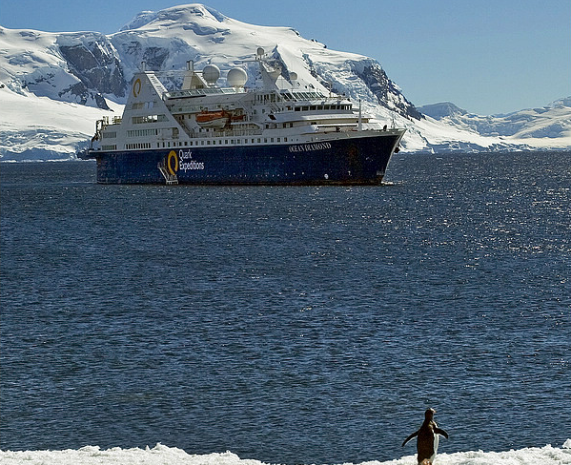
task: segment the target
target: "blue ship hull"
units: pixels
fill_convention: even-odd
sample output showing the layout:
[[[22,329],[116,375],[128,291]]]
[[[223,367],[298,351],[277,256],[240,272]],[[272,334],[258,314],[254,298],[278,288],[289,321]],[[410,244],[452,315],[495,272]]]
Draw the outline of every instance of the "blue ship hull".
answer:
[[[264,145],[185,147],[131,151],[89,151],[81,158],[95,158],[97,162],[97,179],[98,183],[113,184],[123,183],[130,184],[145,183],[164,184],[168,176],[181,184],[238,184],[289,185],[338,184],[348,185],[367,184],[379,184],[382,180],[391,155],[395,151],[402,135],[400,131],[391,131],[383,134],[299,144]]]

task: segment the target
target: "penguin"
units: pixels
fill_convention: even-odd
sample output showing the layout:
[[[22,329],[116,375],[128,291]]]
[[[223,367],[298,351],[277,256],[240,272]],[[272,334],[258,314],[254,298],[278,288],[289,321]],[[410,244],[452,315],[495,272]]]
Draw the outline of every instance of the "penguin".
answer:
[[[435,410],[430,408],[425,411],[425,419],[420,428],[405,439],[402,445],[404,447],[407,442],[416,436],[418,436],[417,443],[417,459],[419,465],[432,465],[436,456],[439,442],[439,435],[441,435],[448,439],[448,433],[438,427],[434,419]]]

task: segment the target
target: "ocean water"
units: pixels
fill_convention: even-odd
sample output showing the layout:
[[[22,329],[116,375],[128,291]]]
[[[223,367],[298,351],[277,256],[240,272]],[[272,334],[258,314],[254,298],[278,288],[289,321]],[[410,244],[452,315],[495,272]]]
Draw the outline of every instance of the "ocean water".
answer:
[[[251,187],[107,186],[95,184],[95,164],[87,162],[4,164],[0,166],[1,209],[0,246],[0,460],[4,463],[217,463],[330,464],[367,462],[414,463],[414,441],[401,448],[402,441],[421,424],[426,407],[437,408],[436,421],[451,437],[441,441],[437,464],[538,463],[571,463],[571,339],[571,152],[433,156],[397,154],[388,168],[387,185],[376,187]]]

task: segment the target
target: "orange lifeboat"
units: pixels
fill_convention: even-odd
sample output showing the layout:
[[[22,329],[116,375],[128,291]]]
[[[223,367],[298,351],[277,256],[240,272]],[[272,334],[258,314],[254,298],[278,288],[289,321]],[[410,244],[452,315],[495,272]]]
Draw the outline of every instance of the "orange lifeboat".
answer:
[[[210,128],[223,128],[228,122],[230,117],[228,113],[223,110],[213,111],[207,111],[205,110],[196,116],[196,120],[199,125],[203,127]]]

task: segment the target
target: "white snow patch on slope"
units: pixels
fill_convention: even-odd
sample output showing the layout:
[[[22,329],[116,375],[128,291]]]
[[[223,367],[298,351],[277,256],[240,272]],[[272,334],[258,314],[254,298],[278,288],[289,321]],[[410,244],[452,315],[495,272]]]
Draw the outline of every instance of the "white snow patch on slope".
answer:
[[[3,161],[27,161],[73,159],[79,147],[86,144],[95,132],[95,121],[110,113],[96,108],[70,103],[55,101],[46,97],[39,97],[31,93],[15,92],[6,87],[0,89],[0,99],[2,106],[0,113],[0,153]],[[122,114],[122,105],[110,103],[117,115]]]

